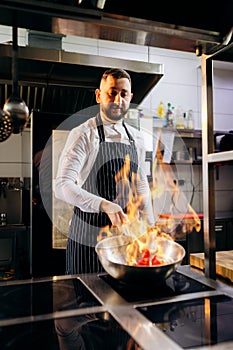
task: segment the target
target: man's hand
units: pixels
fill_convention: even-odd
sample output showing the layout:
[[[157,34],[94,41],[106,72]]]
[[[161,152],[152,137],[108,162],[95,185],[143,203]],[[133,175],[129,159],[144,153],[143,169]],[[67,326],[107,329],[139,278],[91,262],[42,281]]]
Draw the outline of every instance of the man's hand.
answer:
[[[105,212],[108,216],[111,221],[112,225],[117,227],[121,226],[129,221],[128,218],[127,214],[125,214],[120,206],[116,204],[106,200],[101,201],[100,210]]]

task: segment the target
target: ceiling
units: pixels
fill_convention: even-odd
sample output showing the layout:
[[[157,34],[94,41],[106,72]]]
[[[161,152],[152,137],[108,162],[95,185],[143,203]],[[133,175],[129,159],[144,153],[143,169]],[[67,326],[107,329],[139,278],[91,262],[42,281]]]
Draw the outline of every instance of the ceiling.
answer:
[[[221,3],[208,0],[196,0],[192,2],[172,1],[174,2],[161,1],[154,3],[150,0],[137,1],[133,0],[50,0],[43,1],[33,0],[1,0],[1,14],[0,23],[35,30],[67,35],[71,34],[107,40],[125,42],[185,51],[195,52],[197,45],[201,47],[202,52],[211,53],[223,45],[233,27],[233,0],[225,0]],[[102,8],[98,8],[98,3],[102,3]]]
[[[54,36],[73,35],[110,41],[130,43],[140,45],[170,49],[209,55],[225,49],[228,44],[232,42],[233,20],[233,0],[223,0],[221,7],[208,0],[203,1],[197,0],[191,3],[175,2],[158,2],[154,5],[152,0],[139,1],[129,0],[51,0],[44,1],[29,0],[1,0],[1,9],[0,24],[27,29],[31,32],[39,32]],[[131,74],[135,93],[133,102],[138,105],[163,75],[163,69],[160,65],[132,61],[103,58],[97,56],[66,53],[61,50],[30,47],[18,49],[18,81],[21,95],[30,109],[36,109],[41,111],[70,114],[96,103],[94,91],[105,68],[112,66],[117,66],[127,69]],[[0,45],[0,102],[2,106],[7,97],[11,94],[12,86],[12,46],[10,42],[5,45]],[[224,53],[224,59],[232,60],[233,54],[232,49]]]

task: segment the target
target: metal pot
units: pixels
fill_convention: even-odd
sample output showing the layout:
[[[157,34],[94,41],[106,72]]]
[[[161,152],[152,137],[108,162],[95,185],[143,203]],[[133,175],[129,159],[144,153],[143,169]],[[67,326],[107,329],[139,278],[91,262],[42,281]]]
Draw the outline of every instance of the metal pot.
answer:
[[[168,261],[172,261],[169,263],[153,266],[132,266],[127,264],[126,259],[126,247],[132,242],[132,238],[128,236],[124,236],[115,236],[103,239],[103,240],[97,243],[95,249],[101,263],[105,271],[114,278],[130,284],[140,283],[160,283],[169,277],[172,273],[181,263],[185,255],[185,249],[178,243],[164,237],[158,237],[151,241],[148,249],[153,249],[157,246],[162,256]]]

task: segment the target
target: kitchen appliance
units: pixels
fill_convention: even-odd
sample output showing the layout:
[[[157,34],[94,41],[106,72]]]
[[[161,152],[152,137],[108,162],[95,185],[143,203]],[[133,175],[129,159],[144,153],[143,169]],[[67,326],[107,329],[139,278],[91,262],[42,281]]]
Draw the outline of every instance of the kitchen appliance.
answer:
[[[25,223],[24,221],[26,220],[25,215],[25,205],[24,205],[26,198],[27,192],[21,189],[12,189],[6,188],[5,191],[5,195],[3,194],[0,195],[0,208],[1,212],[5,212],[6,214],[6,223],[9,225],[19,225]]]
[[[27,189],[23,182],[18,178],[0,178],[0,213],[5,214],[5,223],[1,222],[1,226],[12,225],[28,225],[30,218],[30,206],[29,208],[30,200],[30,194],[29,189]]]
[[[187,265],[180,266],[161,284],[147,289],[139,279],[137,287],[124,284],[105,273],[97,274],[87,274],[76,276],[59,276],[28,280],[3,282],[0,286],[0,342],[3,349],[13,350],[24,344],[23,348],[27,350],[32,348],[39,349],[42,345],[46,349],[60,350],[58,340],[61,335],[60,330],[78,330],[84,340],[95,343],[106,338],[106,345],[110,338],[114,340],[110,349],[115,350],[120,349],[125,350],[129,344],[135,344],[144,350],[170,349],[175,350],[184,349],[206,349],[213,345],[220,345],[222,350],[232,348],[233,342],[232,324],[233,320],[233,291],[232,287],[221,282],[209,279],[199,272]]]
[[[5,266],[7,267],[11,265],[11,264],[14,259],[15,254],[16,238],[14,234],[9,234],[6,232],[1,232],[0,239],[0,269],[2,269],[3,270]]]

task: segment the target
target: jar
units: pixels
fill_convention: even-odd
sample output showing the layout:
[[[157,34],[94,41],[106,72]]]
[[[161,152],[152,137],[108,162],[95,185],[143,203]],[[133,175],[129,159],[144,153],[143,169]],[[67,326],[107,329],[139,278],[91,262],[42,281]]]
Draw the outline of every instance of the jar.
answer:
[[[187,119],[187,129],[194,129],[194,123],[193,114],[193,110],[190,109],[188,112]]]

